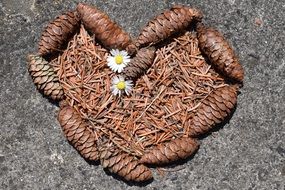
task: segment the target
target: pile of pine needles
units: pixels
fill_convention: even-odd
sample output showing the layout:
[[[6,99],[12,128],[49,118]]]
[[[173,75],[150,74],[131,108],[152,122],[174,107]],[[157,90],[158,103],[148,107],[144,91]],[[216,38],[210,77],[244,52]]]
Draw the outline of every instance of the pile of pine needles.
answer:
[[[107,65],[106,60],[109,52],[97,43],[94,40],[87,32],[82,25],[80,32],[74,36],[68,45],[67,49],[58,57],[51,62],[59,76],[59,80],[64,90],[67,102],[77,110],[81,115],[85,119],[90,123],[90,127],[98,139],[106,139],[111,141],[124,151],[136,156],[142,156],[147,148],[176,138],[184,137],[188,137],[191,119],[203,100],[215,89],[226,85],[224,79],[207,64],[199,49],[197,37],[194,32],[186,32],[175,38],[171,39],[170,43],[156,50],[156,56],[152,67],[141,77],[136,82],[133,88],[130,96],[124,95],[120,97],[113,95],[110,89],[112,79],[115,75]]]

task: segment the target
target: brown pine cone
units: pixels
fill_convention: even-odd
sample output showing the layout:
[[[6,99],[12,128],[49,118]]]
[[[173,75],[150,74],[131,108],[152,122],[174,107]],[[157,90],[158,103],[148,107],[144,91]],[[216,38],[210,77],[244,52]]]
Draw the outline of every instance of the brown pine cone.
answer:
[[[47,61],[40,56],[38,55],[28,55],[28,59],[29,69],[28,69],[35,85],[37,86],[38,90],[42,91],[44,95],[45,95],[54,100],[59,100],[63,98],[64,94],[63,90],[59,82],[59,81],[58,77],[53,68]]]
[[[142,157],[139,162],[141,163],[148,164],[153,164],[158,165],[167,164],[171,162],[186,158],[192,155],[199,148],[199,144],[197,140],[196,139],[188,138],[178,138],[176,139],[168,142],[157,146],[148,152],[145,153]]]
[[[108,168],[109,172],[115,173],[123,178],[128,181],[140,182],[147,181],[151,179],[152,179],[152,175],[151,171],[147,167],[142,164],[140,164],[136,158],[113,147],[116,145],[107,145],[109,146],[104,146],[100,148],[100,160],[101,164],[104,168]]]
[[[197,27],[199,46],[201,50],[209,59],[211,63],[218,71],[222,73],[227,77],[236,81],[240,83],[242,83],[244,78],[244,71],[238,60],[237,56],[235,55],[234,51],[230,45],[220,32],[212,28],[208,28],[203,25],[204,24],[198,23]]]
[[[68,141],[72,144],[83,157],[90,160],[94,160],[94,161],[99,159],[98,154],[96,142],[96,138],[93,132],[88,128],[88,124],[83,120],[78,112],[73,108],[69,106],[65,105],[66,106],[62,106],[60,111],[59,112],[58,116],[58,120]]]
[[[185,6],[174,6],[169,10],[167,10],[161,14],[156,17],[145,26],[138,37],[136,44],[137,47],[147,46],[150,44],[155,44],[165,39],[178,32],[187,28],[191,22],[196,21],[201,21],[203,16],[202,15],[201,11],[196,9]]]
[[[126,47],[126,51],[130,54],[128,55],[134,55],[138,50],[139,49],[135,46],[134,42],[132,42]]]
[[[145,73],[151,66],[154,60],[155,54],[155,49],[154,47],[150,47],[148,48],[143,48],[138,51],[136,55],[131,61],[124,69],[123,71],[123,75],[127,78],[137,79],[139,77]]]
[[[232,110],[235,106],[237,101],[237,87],[235,86],[226,86],[217,89],[212,92],[203,102],[202,100],[202,105],[200,106],[195,114],[195,115],[190,123],[190,136],[197,136],[206,133],[212,129],[215,125],[220,123],[230,114]]]
[[[73,36],[73,35],[79,28],[80,20],[77,12],[68,12],[56,18],[56,19],[49,23],[49,24],[43,32],[39,43],[39,53],[43,56],[52,53],[54,53],[62,49],[66,45],[69,38]]]
[[[95,38],[97,38],[106,48],[117,49],[126,49],[127,46],[131,43],[131,39],[129,35],[117,24],[110,19],[108,15],[101,11],[96,8],[97,7],[86,5],[88,4],[79,3],[77,7],[77,10],[80,14],[83,23],[85,27],[93,33],[95,34]]]

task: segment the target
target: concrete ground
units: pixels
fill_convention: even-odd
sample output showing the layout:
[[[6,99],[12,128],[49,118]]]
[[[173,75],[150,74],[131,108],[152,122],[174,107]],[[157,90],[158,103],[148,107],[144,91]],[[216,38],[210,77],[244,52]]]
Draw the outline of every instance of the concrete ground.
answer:
[[[201,140],[201,146],[194,158],[183,164],[173,168],[163,176],[155,175],[155,179],[152,183],[142,186],[137,186],[120,181],[111,176],[106,174],[100,165],[90,165],[69,145],[62,133],[56,118],[58,107],[50,102],[37,92],[27,71],[26,54],[37,51],[37,43],[44,26],[52,19],[64,11],[75,8],[79,0],[0,0],[0,59],[1,63],[0,76],[0,116],[0,189],[117,189],[187,189],[218,190],[229,189],[284,190],[285,180],[285,37],[285,0],[223,0],[219,1],[207,0],[176,0],[140,1],[124,0],[85,1],[97,6],[106,12],[129,32],[136,35],[141,27],[151,18],[174,3],[187,4],[200,8],[205,13],[205,22],[221,30],[233,45],[245,69],[246,74],[244,87],[239,95],[237,108],[231,120],[220,130]]]

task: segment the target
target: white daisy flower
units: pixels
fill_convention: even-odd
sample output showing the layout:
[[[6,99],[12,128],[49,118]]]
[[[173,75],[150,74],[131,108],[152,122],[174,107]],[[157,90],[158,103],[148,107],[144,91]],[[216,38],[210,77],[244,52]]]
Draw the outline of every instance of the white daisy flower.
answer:
[[[124,68],[130,61],[130,57],[127,52],[123,50],[124,51],[119,51],[118,49],[114,49],[110,51],[111,55],[107,57],[107,64],[111,69],[112,71],[120,73],[122,72]]]
[[[111,90],[114,95],[118,95],[121,96],[122,92],[124,92],[128,95],[129,95],[132,89],[133,85],[132,81],[128,80],[125,80],[123,76],[115,76],[114,78],[113,76]]]

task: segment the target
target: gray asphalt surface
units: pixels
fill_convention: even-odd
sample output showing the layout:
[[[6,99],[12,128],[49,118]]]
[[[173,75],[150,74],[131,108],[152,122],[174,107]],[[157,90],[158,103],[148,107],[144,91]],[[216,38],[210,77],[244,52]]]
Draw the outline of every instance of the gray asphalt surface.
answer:
[[[152,183],[142,186],[131,185],[116,179],[112,176],[106,174],[100,165],[90,165],[69,145],[62,133],[56,118],[58,107],[50,102],[37,92],[27,71],[26,54],[37,51],[37,43],[44,26],[52,19],[66,10],[73,9],[79,1],[55,0],[0,0],[0,7],[0,101],[0,189],[140,189],[157,189],[172,190],[177,189],[226,190],[230,189],[267,190],[284,190],[285,186],[285,43],[285,0],[227,0],[215,1],[211,0],[175,1],[171,0],[147,1],[116,0],[106,1],[83,1],[97,6],[106,12],[132,35],[136,35],[141,27],[145,25],[148,20],[173,4],[186,4],[200,8],[205,13],[205,22],[221,30],[233,45],[245,69],[246,74],[244,87],[239,95],[237,108],[231,120],[220,130],[201,140],[201,147],[195,156],[187,162],[174,168],[179,171],[166,172],[164,176],[155,175],[155,179]]]

